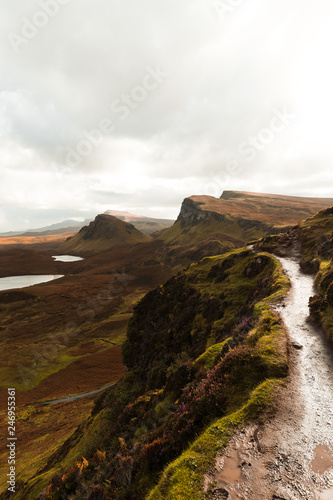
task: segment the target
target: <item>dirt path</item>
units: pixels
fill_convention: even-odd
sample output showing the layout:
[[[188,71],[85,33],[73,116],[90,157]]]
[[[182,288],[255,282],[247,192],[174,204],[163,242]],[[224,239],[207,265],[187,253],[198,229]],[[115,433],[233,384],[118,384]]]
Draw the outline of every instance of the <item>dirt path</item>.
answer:
[[[290,372],[288,388],[283,392],[280,407],[276,415],[262,427],[248,427],[237,434],[229,445],[225,454],[217,458],[216,469],[210,478],[210,483],[215,483],[212,499],[249,500],[333,500],[333,360],[332,351],[320,332],[308,321],[308,298],[314,294],[313,277],[300,272],[297,258],[280,258],[281,262],[292,283],[292,289],[286,298],[285,303],[276,308],[281,315],[289,333],[291,347],[290,351]]]

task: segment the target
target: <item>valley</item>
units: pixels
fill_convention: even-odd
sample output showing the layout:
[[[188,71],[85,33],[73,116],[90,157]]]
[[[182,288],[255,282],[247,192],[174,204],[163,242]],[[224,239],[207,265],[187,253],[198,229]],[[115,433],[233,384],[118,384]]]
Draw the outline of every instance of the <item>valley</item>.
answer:
[[[74,498],[113,498],[148,499],[218,498],[214,484],[204,492],[204,477],[212,472],[215,460],[240,428],[256,429],[254,422],[264,422],[263,415],[273,415],[280,395],[293,390],[298,368],[291,342],[302,343],[302,339],[294,335],[295,323],[288,323],[302,299],[302,315],[306,316],[309,287],[300,291],[290,310],[279,305],[295,281],[305,282],[297,269],[298,261],[318,272],[316,282],[319,290],[310,312],[330,336],[332,322],[330,297],[332,216],[327,207],[333,206],[333,199],[302,198],[239,192],[225,192],[221,198],[193,196],[184,200],[177,221],[170,227],[148,234],[135,227],[135,216],[128,222],[109,213],[98,215],[94,221],[74,234],[3,237],[0,241],[0,277],[48,274],[62,278],[25,288],[0,291],[0,376],[1,412],[6,408],[7,387],[16,386],[20,432],[22,466],[18,474],[18,498],[52,498],[78,493]],[[294,240],[300,243],[297,261],[290,261]],[[83,458],[88,463],[86,472],[77,477]],[[310,429],[314,444],[329,446],[315,437],[315,431]],[[258,442],[265,441],[265,427],[260,427]],[[53,445],[48,449],[43,444],[52,433]],[[272,255],[276,253],[289,274],[284,276],[280,262]],[[72,254],[82,260],[53,258]],[[38,455],[35,463],[28,466],[32,451]],[[4,429],[5,415],[1,414],[0,424]],[[170,435],[180,442],[173,446]],[[254,250],[245,247],[255,241]],[[5,482],[0,484],[3,499]],[[318,486],[331,486],[327,475],[327,482]],[[260,454],[253,446],[249,452]],[[287,484],[288,495],[294,494]],[[313,234],[319,246],[313,245]],[[324,412],[322,419],[331,418]],[[310,400],[310,392],[303,397]]]

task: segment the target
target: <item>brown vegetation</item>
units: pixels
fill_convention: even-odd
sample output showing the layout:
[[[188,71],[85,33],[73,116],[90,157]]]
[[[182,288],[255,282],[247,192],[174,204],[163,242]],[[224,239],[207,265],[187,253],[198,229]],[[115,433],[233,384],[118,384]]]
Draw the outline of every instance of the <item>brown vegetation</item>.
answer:
[[[42,246],[45,250],[46,246],[52,248],[56,248],[66,239],[74,235],[74,232],[68,232],[59,234],[51,235],[27,236],[0,237],[0,251],[7,247],[20,247],[31,246],[35,248],[41,247]]]
[[[202,211],[210,211],[222,214],[227,214],[236,217],[260,221],[277,226],[289,226],[297,224],[302,220],[316,214],[318,211],[333,205],[333,198],[313,198],[257,193],[227,191],[223,193],[221,198],[215,198],[211,196],[191,196],[190,199],[199,204]]]

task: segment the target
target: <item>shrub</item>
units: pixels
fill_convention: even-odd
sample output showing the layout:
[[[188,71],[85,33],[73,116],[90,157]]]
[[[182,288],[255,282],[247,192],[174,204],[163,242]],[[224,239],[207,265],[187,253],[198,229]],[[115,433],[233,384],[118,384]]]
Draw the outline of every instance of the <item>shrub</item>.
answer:
[[[181,393],[181,390],[194,379],[195,373],[192,362],[187,362],[182,364],[174,370],[168,375],[164,391],[166,394],[171,393],[174,395],[174,399],[178,399]]]

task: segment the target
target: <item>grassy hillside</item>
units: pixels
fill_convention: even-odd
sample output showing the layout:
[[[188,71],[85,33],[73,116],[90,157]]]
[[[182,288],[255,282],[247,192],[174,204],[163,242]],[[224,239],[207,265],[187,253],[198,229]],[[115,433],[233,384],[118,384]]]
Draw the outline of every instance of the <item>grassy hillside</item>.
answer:
[[[98,398],[91,417],[50,459],[47,465],[25,487],[25,495],[40,492],[47,481],[51,481],[41,498],[137,499],[152,498],[178,499],[191,498],[204,498],[203,487],[204,475],[214,463],[215,454],[225,446],[234,428],[258,417],[273,404],[275,391],[280,387],[287,372],[286,338],[278,316],[270,307],[270,302],[278,299],[289,287],[288,279],[280,273],[279,263],[269,255],[264,253],[257,255],[250,250],[244,249],[204,259],[149,293],[139,302],[130,321],[122,355],[129,372],[116,386]]]
[[[173,226],[161,233],[159,237],[166,245],[164,258],[169,264],[173,265],[175,261],[175,255],[181,256],[184,262],[198,261],[206,255],[214,255],[221,254],[233,248],[238,248],[250,241],[269,235],[286,231],[302,220],[317,213],[321,209],[329,206],[333,203],[333,199],[306,198],[264,194],[225,191],[220,199],[209,196],[192,196],[184,200],[177,220]]]

